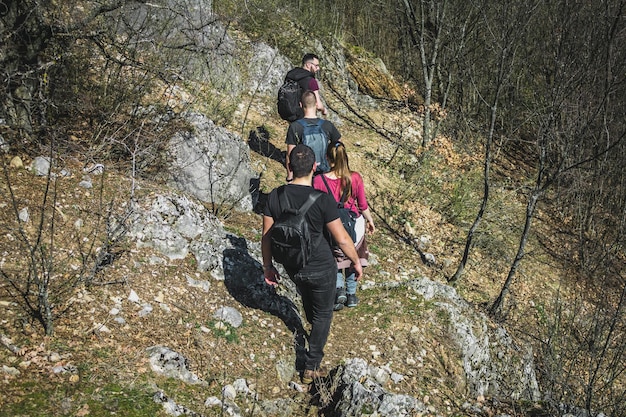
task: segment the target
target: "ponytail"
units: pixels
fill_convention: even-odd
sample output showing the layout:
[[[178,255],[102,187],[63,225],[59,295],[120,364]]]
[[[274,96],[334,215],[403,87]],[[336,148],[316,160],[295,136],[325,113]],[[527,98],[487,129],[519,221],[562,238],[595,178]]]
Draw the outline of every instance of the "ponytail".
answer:
[[[352,195],[351,182],[351,176],[352,172],[349,167],[348,156],[344,144],[338,141],[330,143],[327,149],[327,156],[331,169],[330,169],[337,177],[341,179],[340,194],[341,196],[344,190],[348,189],[346,200]]]

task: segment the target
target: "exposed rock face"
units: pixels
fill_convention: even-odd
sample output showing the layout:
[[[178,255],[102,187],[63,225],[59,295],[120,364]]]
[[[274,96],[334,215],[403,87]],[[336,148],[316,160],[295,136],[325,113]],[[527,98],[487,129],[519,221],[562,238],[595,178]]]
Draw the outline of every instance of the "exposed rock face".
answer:
[[[428,300],[434,300],[437,306],[449,314],[448,331],[461,353],[466,380],[471,393],[475,396],[490,396],[537,401],[540,397],[538,385],[535,374],[532,351],[516,345],[504,328],[491,326],[485,316],[477,311],[456,293],[455,288],[424,278],[411,280],[407,285]]]
[[[221,223],[202,206],[182,196],[172,196],[158,195],[152,201],[146,202],[136,208],[129,232],[129,236],[137,241],[138,247],[150,247],[155,248],[170,259],[184,259],[189,253],[194,254],[199,271],[209,271],[216,279],[223,278],[222,254],[225,249],[230,247]]]
[[[361,416],[364,410],[368,410],[375,415],[390,417],[415,415],[427,411],[425,406],[421,401],[406,395],[388,393],[375,378],[379,369],[368,365],[366,361],[358,357],[347,361],[345,365],[340,368],[340,380],[338,390],[341,399],[334,405],[336,414],[344,417]]]
[[[169,146],[169,152],[173,160],[170,170],[170,184],[194,196],[202,201],[213,203],[216,207],[227,209],[251,210],[254,204],[253,197],[257,193],[250,189],[252,181],[256,176],[250,168],[249,148],[241,138],[227,130],[217,126],[204,115],[196,113],[188,113],[185,117],[193,127],[193,132],[180,132],[171,139]]]
[[[264,43],[257,43],[252,46],[252,58],[249,62],[248,70],[250,77],[249,88],[251,93],[255,93],[264,96],[275,97],[279,88],[282,83],[287,72],[295,66],[275,49]],[[271,109],[275,111],[275,107]]]
[[[361,93],[377,98],[384,98],[399,101],[404,100],[402,87],[391,75],[387,70],[383,62],[379,59],[375,60],[366,58],[353,53],[347,54],[347,69],[358,85]]]

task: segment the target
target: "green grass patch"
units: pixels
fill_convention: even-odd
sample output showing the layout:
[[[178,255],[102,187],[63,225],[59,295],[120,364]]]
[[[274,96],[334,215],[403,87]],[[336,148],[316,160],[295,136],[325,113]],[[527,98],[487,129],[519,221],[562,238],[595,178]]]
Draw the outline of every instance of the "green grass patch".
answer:
[[[131,387],[116,383],[112,383],[100,388],[93,385],[88,379],[86,383],[82,382],[78,385],[68,382],[56,383],[52,381],[19,381],[19,388],[15,386],[6,390],[4,394],[8,400],[19,396],[19,401],[6,404],[0,409],[0,415],[17,417],[21,416],[35,417],[87,415],[93,417],[117,415],[131,417],[144,417],[161,415],[162,406],[153,401],[154,392],[147,387]]]

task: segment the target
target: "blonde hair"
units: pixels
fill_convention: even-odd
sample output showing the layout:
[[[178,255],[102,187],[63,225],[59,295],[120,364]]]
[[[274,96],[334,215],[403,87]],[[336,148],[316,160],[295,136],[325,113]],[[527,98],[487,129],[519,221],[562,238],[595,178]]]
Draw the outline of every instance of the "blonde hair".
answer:
[[[349,167],[348,157],[345,146],[342,142],[336,141],[338,142],[331,142],[327,149],[327,157],[330,166],[330,170],[334,173],[336,177],[341,179],[340,192],[340,197],[345,189],[347,189],[346,201],[352,194],[351,177],[352,172]]]

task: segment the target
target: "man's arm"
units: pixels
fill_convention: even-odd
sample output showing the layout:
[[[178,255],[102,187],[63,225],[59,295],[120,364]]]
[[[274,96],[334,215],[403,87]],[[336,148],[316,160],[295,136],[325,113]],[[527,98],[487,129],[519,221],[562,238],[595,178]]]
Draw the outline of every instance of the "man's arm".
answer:
[[[286,177],[288,182],[292,180],[293,180],[293,174],[290,168],[290,164],[289,163],[290,161],[289,157],[291,152],[296,145],[289,144],[287,146],[286,163],[287,177]]]
[[[347,233],[339,217],[331,222],[326,224],[326,226],[335,241],[343,252],[350,260],[355,271],[355,279],[358,281],[362,276],[362,269],[357,252],[351,237]]]
[[[274,219],[272,217],[264,215],[263,218],[262,245],[263,272],[265,281],[271,285],[278,285],[278,281],[280,277],[272,262],[271,238],[269,232],[274,223]]]
[[[321,100],[321,97],[319,93],[319,90],[315,90],[314,92],[316,99],[316,109],[319,111],[321,111],[322,115],[327,115],[328,112],[323,103]]]

